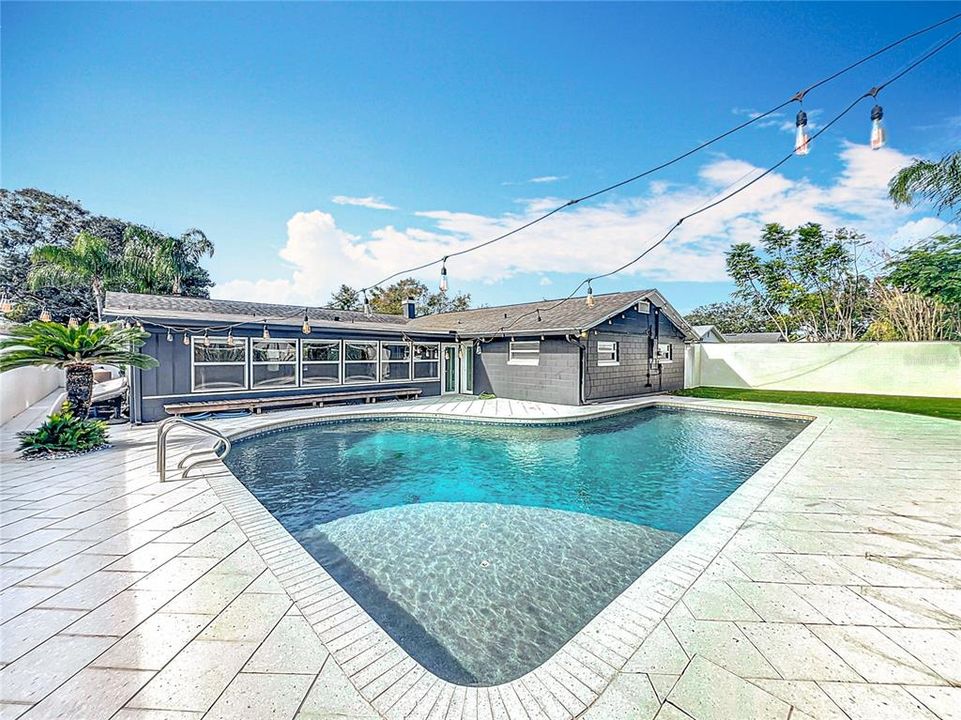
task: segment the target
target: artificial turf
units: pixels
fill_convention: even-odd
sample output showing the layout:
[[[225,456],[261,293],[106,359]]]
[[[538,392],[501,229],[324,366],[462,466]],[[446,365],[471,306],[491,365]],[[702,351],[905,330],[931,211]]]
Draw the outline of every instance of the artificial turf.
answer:
[[[749,389],[712,387],[698,387],[677,391],[673,394],[683,396],[711,399],[844,407],[887,410],[891,411],[932,416],[961,421],[961,399],[949,398],[820,392],[761,390]]]

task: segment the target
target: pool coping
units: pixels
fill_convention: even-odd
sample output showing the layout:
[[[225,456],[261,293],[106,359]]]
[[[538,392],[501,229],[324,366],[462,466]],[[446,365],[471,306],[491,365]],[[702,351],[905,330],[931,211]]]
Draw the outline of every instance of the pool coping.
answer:
[[[465,708],[480,720],[497,717],[529,716],[565,720],[578,716],[597,700],[614,677],[749,517],[832,422],[815,414],[739,407],[712,400],[654,397],[555,418],[496,418],[453,416],[409,406],[397,408],[363,406],[342,412],[275,419],[265,416],[233,422],[225,434],[233,440],[298,426],[354,420],[415,419],[496,424],[569,425],[657,406],[733,414],[806,420],[809,424],[627,587],[544,663],[515,680],[495,686],[463,686],[440,678],[421,666],[349,595],[223,463],[212,464],[203,474],[221,501],[357,689],[383,718],[460,718]]]

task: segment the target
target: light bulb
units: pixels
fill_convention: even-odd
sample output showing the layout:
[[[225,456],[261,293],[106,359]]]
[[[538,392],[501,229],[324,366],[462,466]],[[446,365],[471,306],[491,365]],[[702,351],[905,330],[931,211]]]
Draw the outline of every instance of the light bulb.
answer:
[[[587,295],[585,301],[587,307],[592,308],[596,305],[595,300],[593,293],[592,288],[590,283],[588,283],[588,288]]]
[[[228,335],[226,340],[226,344],[229,348],[234,346],[234,339],[232,335],[232,332],[228,332]]]
[[[168,329],[167,333],[166,334],[166,338],[167,342],[172,342],[173,340],[173,336],[172,331]]]
[[[370,303],[365,290],[362,291],[363,303],[363,312],[366,317],[370,317],[372,313]]]
[[[269,330],[266,323],[264,323],[262,335],[263,339],[268,340],[270,339],[270,335]]]
[[[183,336],[183,340],[182,341],[184,345],[189,345],[190,343],[190,339],[189,335],[186,331]]]
[[[302,326],[302,331],[305,335],[311,333],[311,327],[309,321],[308,314],[305,308],[305,313]]]
[[[206,348],[210,346],[210,341],[207,330],[204,331],[203,340],[203,344]]]
[[[448,288],[448,282],[446,264],[446,257],[442,264],[440,279],[439,288],[441,292],[447,292]]]
[[[872,123],[870,138],[870,146],[873,151],[882,148],[886,143],[886,134],[885,129],[882,123],[883,115],[883,108],[879,105],[875,105],[872,109],[870,116]]]
[[[77,318],[73,316],[70,316],[68,322],[68,328],[75,329],[79,327],[79,324]]]
[[[0,297],[0,313],[8,313],[12,311],[13,305],[5,293]]]
[[[51,316],[48,310],[44,307],[43,307],[39,317],[40,322],[51,322]]]
[[[96,320],[91,319],[88,323],[88,328],[91,330],[95,329],[99,326]]]
[[[796,130],[795,147],[794,151],[796,155],[801,156],[809,154],[810,150],[810,139],[807,130],[807,125],[808,121],[806,112],[802,110],[798,112],[796,119]]]

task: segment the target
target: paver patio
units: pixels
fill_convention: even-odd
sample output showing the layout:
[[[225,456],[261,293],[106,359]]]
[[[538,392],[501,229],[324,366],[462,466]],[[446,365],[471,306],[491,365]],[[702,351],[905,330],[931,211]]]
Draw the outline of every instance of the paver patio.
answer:
[[[705,521],[732,525],[723,546],[688,564],[700,527],[685,538],[688,555],[664,556],[659,614],[634,618],[622,602],[625,621],[608,644],[577,636],[546,671],[497,688],[468,691],[438,680],[400,655],[377,654],[363,640],[375,636],[361,616],[353,631],[322,641],[316,598],[301,600],[314,575],[307,569],[299,581],[261,539],[269,523],[238,512],[237,494],[229,495],[217,468],[188,480],[159,483],[154,468],[154,428],[112,428],[114,448],[79,458],[33,463],[16,458],[14,432],[38,419],[30,410],[0,429],[0,666],[0,718],[372,718],[385,717],[508,718],[675,719],[800,718],[903,719],[961,718],[961,423],[885,412],[795,407],[796,412],[819,417],[787,462],[776,456],[777,476],[763,492],[736,492],[738,507],[751,503],[739,521],[722,507]],[[558,417],[597,410],[498,400],[454,399],[357,408],[349,412],[411,412],[496,418]],[[344,412],[341,408],[271,414],[267,419],[217,422],[223,427]],[[194,444],[193,439],[175,444],[173,458]],[[725,407],[721,402],[689,400],[684,404]],[[789,406],[736,406],[785,412]]]

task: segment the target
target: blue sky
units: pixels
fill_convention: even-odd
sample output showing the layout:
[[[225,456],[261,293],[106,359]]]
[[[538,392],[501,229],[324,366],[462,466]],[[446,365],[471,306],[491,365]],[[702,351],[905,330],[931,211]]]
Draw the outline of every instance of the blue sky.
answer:
[[[675,155],[903,34],[947,16],[958,6],[950,3],[672,4],[406,4],[6,3],[2,4],[2,187],[36,187],[73,197],[93,211],[145,223],[172,233],[200,226],[218,246],[210,267],[221,297],[323,303],[341,280],[360,287],[406,266],[484,240],[556,203],[608,184]],[[722,252],[733,241],[755,238],[762,222],[849,224],[869,234],[876,253],[930,233],[944,224],[927,211],[895,211],[882,195],[888,176],[915,156],[938,157],[961,142],[961,40],[881,94],[891,145],[876,153],[867,149],[869,101],[817,141],[810,156],[795,159],[733,201],[701,216],[632,272],[595,284],[596,293],[658,285],[681,310],[728,296]],[[452,287],[488,304],[566,295],[575,284],[636,254],[680,215],[781,157],[792,145],[794,107],[658,174],[449,265]],[[958,22],[897,49],[809,95],[805,102],[813,127],[961,26]],[[436,268],[420,275],[434,285]]]

